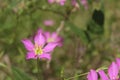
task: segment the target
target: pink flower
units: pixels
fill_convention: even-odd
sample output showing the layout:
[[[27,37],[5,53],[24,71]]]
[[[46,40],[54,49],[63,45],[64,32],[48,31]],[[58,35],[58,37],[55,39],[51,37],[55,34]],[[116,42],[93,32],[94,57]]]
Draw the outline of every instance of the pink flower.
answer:
[[[55,0],[48,0],[48,4],[49,3],[51,4],[55,2]]]
[[[79,5],[76,0],[71,0],[71,2],[72,6],[78,9],[79,9]]]
[[[39,32],[39,33],[35,35],[34,40],[34,44],[30,41],[32,40],[26,39],[22,40],[22,42],[27,50],[28,51],[27,54],[26,59],[38,59],[36,58],[43,59],[44,58],[50,60],[51,59],[51,55],[50,54],[54,49],[56,46],[56,44],[54,43],[50,43],[46,44],[46,40],[42,33]]]
[[[71,0],[72,5],[74,6],[78,3],[77,2],[76,0]]]
[[[65,4],[66,0],[48,0],[48,3],[52,4],[53,3],[57,3],[61,5],[62,6]]]
[[[80,0],[81,4],[83,5],[85,9],[88,9],[88,4],[87,0]]]
[[[59,36],[58,35],[56,32],[54,32],[50,34],[50,32],[44,32],[44,34],[47,40],[47,43],[56,43],[58,46],[62,46],[63,39]]]
[[[107,78],[107,76],[103,70],[101,70],[98,72],[102,80],[118,80],[119,79],[118,76],[119,71],[118,66],[115,62],[112,62],[112,63],[109,68],[108,71],[109,78],[108,76]]]
[[[116,58],[116,62],[119,68],[120,71],[120,58]]]
[[[92,69],[91,69],[87,76],[87,79],[90,80],[98,80],[98,76],[96,71]]]
[[[65,4],[66,0],[56,0],[56,2],[57,2],[62,6]]]
[[[54,21],[52,20],[45,20],[44,23],[45,26],[53,26],[54,25]]]

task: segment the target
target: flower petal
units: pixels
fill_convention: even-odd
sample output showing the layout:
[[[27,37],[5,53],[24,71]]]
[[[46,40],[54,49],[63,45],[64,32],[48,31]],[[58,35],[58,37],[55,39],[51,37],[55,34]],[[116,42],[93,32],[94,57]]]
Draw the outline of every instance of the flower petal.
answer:
[[[63,38],[59,37],[56,39],[56,43],[58,43],[58,45],[60,48],[63,44]]]
[[[44,34],[47,40],[50,38],[50,32],[44,32]]]
[[[37,44],[39,46],[43,46],[45,43],[45,37],[41,34],[43,33],[38,33],[35,37],[34,42],[35,40],[35,44]]]
[[[65,4],[66,0],[60,0],[59,4],[62,6]]]
[[[99,70],[98,72],[101,78],[101,80],[109,80],[107,76],[103,70]]]
[[[26,59],[37,59],[37,57],[34,52],[28,52],[26,56]]]
[[[92,80],[90,71],[87,76],[87,80]]]
[[[43,33],[43,31],[40,27],[37,31],[37,34]]]
[[[119,70],[117,64],[114,62],[113,61],[108,70],[108,72],[109,76],[111,80],[113,80],[117,78],[118,76]]]
[[[56,38],[56,42],[62,42],[63,40],[63,38],[59,36]]]
[[[34,47],[34,46],[30,40],[29,39],[26,39],[22,40],[22,42],[27,50],[29,51],[33,51]]]
[[[51,37],[55,39],[57,41],[62,41],[63,39],[55,32],[54,31],[51,35]]]
[[[46,59],[50,60],[51,58],[51,54],[49,53],[44,53],[38,56],[40,57],[38,58],[42,59]]]
[[[53,32],[51,35],[52,38],[56,39],[58,36],[56,32]]]
[[[116,58],[116,62],[119,68],[120,71],[120,58]]]
[[[48,3],[52,4],[52,2],[53,4],[55,0],[48,0]]]
[[[63,44],[62,42],[58,42],[58,45],[56,45],[60,47],[64,45]]]
[[[63,38],[62,38],[59,36],[58,36],[56,32],[53,32],[51,36],[54,40],[54,42],[58,43],[58,46],[61,47],[63,43]]]
[[[98,76],[96,71],[91,69],[87,76],[88,80],[98,80]]]
[[[44,52],[52,52],[57,45],[56,43],[48,43],[43,49]]]

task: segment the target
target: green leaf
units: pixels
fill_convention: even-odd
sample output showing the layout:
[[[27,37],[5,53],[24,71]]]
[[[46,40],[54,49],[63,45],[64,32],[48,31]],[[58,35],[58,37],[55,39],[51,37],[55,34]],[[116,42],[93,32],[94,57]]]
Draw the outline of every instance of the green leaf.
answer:
[[[8,29],[13,28],[16,24],[16,20],[14,15],[9,15],[6,19],[4,23],[0,23],[0,24],[2,27],[2,29]]]
[[[20,70],[20,69],[16,67],[12,67],[12,71],[14,76],[14,80],[33,80],[29,77],[31,76],[29,76],[24,72]]]
[[[85,34],[84,30],[81,29],[77,27],[77,26],[70,22],[67,22],[67,26],[69,26],[72,31],[80,37],[80,38],[84,43],[88,43],[87,35]]]

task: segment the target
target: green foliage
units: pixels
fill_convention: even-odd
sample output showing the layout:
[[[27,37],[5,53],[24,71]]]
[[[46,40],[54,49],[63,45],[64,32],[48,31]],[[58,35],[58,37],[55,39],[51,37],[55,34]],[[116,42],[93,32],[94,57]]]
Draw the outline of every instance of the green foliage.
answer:
[[[14,75],[14,80],[32,80],[30,76],[29,76],[24,72],[18,68],[14,67],[12,67],[13,77]]]
[[[86,35],[84,31],[84,30],[81,29],[77,27],[77,26],[70,22],[68,22],[66,23],[69,28],[70,26],[71,31],[72,31],[77,35],[79,36],[81,40],[85,43],[88,43],[88,40]]]

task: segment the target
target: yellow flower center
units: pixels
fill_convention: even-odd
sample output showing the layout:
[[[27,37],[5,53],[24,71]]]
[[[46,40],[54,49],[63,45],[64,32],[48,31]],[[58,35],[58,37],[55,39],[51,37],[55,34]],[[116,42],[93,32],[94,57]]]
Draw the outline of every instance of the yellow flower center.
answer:
[[[49,42],[54,42],[54,39],[52,38],[50,38],[46,41]]]
[[[37,45],[35,45],[35,53],[36,55],[44,53],[43,52],[42,47]]]

